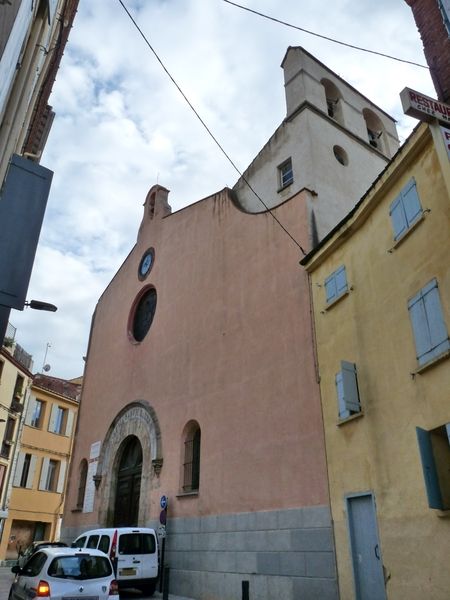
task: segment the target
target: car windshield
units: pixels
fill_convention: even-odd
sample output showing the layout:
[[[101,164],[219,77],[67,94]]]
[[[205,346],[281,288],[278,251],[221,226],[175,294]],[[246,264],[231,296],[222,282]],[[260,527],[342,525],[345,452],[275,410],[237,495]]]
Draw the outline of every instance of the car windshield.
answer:
[[[111,566],[108,557],[94,556],[86,554],[79,554],[81,555],[62,556],[55,558],[51,563],[48,569],[48,575],[55,578],[84,580],[108,577],[112,574]]]

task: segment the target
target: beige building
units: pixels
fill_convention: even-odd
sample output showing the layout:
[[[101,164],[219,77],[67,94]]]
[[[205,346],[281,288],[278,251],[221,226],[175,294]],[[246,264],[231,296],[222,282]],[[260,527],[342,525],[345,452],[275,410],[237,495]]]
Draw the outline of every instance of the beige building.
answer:
[[[428,125],[421,123],[358,204],[302,262],[310,274],[332,514],[334,526],[339,586],[342,600],[371,599],[446,600],[450,590],[450,575],[446,564],[450,551],[450,371],[449,367],[450,349],[450,163],[447,149],[450,132],[436,121]]]
[[[68,469],[71,456],[75,428],[79,402],[80,384],[37,373],[33,379],[14,464],[13,474],[9,485],[9,510],[0,545],[0,560],[16,558],[19,550],[25,548],[33,540],[50,540],[59,539],[60,521],[63,512]]]
[[[5,521],[8,517],[8,489],[12,474],[12,469],[19,438],[21,418],[25,407],[32,379],[32,358],[15,340],[16,329],[9,323],[6,334],[0,353],[0,438],[1,442],[0,455],[0,539],[1,539]]]
[[[78,4],[78,0],[56,0],[52,1],[26,0],[10,0],[6,2],[0,2],[0,80],[2,84],[0,88],[0,182],[3,181],[12,154],[24,154],[34,161],[39,162],[54,116],[52,109],[47,103]]]

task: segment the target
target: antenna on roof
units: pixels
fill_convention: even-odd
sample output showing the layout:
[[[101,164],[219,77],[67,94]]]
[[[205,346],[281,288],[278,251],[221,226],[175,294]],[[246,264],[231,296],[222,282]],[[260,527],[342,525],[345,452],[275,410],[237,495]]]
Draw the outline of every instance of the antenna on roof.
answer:
[[[46,348],[43,363],[42,370],[46,372],[48,372],[49,371],[51,367],[46,361],[48,351],[51,346],[51,343],[47,341]]]

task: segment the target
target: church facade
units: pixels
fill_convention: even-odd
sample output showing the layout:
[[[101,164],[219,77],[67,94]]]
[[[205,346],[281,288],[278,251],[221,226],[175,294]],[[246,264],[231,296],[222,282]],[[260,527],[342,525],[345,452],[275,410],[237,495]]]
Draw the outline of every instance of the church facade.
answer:
[[[227,188],[173,214],[168,203],[168,190],[157,184],[148,191],[136,244],[99,300],[93,318],[62,532],[62,539],[70,541],[83,531],[99,526],[131,525],[154,526],[166,535],[166,559],[171,569],[171,592],[203,599],[229,600],[239,597],[337,599],[338,591],[317,366],[314,349],[309,280],[299,261],[353,205],[394,153],[398,143],[392,119],[301,48],[290,48],[283,62],[288,115],[233,189]],[[161,496],[169,499],[166,528],[159,527]],[[261,209],[259,195],[271,210]]]

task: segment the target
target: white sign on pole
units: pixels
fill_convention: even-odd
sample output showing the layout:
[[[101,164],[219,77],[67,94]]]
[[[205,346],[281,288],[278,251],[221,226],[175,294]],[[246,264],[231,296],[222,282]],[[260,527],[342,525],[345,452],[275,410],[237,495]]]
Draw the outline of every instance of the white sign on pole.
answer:
[[[450,160],[450,129],[442,126],[440,128],[443,137],[449,160]]]
[[[83,506],[83,513],[93,512],[95,496],[95,484],[93,477],[97,472],[98,461],[101,447],[101,443],[99,440],[91,445],[87,477],[86,481],[85,494]]]

